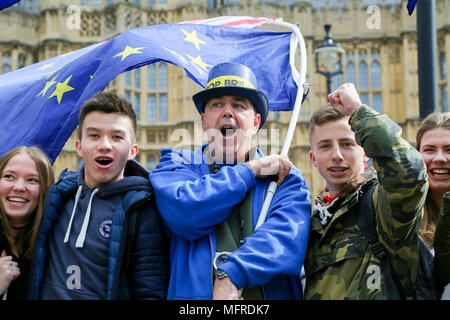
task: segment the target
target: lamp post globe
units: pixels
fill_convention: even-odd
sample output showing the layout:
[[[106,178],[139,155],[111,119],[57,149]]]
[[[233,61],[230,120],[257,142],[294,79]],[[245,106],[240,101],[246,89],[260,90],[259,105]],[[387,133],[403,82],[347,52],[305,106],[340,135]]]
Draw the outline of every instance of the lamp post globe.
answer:
[[[341,45],[334,42],[330,31],[332,26],[329,24],[324,25],[325,32],[325,36],[321,45],[317,46],[314,51],[315,58],[316,72],[325,76],[327,81],[327,94],[331,93],[331,85],[332,77],[339,74],[342,74],[342,56],[345,52]]]

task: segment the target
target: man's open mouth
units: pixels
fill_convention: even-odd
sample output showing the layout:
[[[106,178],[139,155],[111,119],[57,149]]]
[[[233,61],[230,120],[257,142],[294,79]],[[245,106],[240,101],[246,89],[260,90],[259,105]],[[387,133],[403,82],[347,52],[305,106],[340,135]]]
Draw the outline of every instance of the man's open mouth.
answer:
[[[224,125],[220,130],[223,136],[230,136],[234,135],[236,130],[235,129],[232,125]]]
[[[101,165],[104,166],[108,165],[113,162],[113,159],[105,157],[99,157],[95,159],[96,162]]]
[[[335,172],[342,172],[346,170],[348,168],[330,168],[330,171]]]

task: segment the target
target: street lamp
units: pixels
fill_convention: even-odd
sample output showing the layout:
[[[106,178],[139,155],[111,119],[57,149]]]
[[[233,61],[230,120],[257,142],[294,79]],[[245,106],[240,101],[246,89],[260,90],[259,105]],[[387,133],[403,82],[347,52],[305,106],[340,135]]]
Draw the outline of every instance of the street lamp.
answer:
[[[315,56],[316,72],[325,76],[327,80],[327,94],[331,93],[331,81],[332,77],[338,74],[342,74],[342,56],[345,52],[343,48],[338,43],[334,43],[332,36],[330,32],[331,26],[330,24],[324,25],[325,32],[325,36],[322,44],[315,48],[314,53]]]

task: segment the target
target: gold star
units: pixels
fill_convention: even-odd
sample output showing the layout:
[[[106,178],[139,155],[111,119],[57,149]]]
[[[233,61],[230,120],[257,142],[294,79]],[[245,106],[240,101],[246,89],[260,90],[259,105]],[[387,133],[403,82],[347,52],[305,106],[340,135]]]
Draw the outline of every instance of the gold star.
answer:
[[[205,44],[207,43],[201,40],[197,37],[196,30],[194,30],[190,33],[188,32],[183,29],[180,30],[186,35],[185,41],[192,42],[199,51],[200,49],[199,44]]]
[[[122,52],[121,52],[114,56],[115,57],[122,56],[121,61],[122,61],[127,57],[132,54],[136,54],[141,53],[142,55],[142,52],[138,50],[145,48],[143,47],[138,48],[134,48],[127,46],[126,47]]]
[[[56,76],[51,80],[46,82],[45,86],[42,90],[37,96],[41,96],[40,95],[44,96],[49,88],[58,81],[55,81],[55,80],[57,76]]]
[[[161,47],[164,49],[168,51],[174,55],[175,55],[184,63],[182,64],[187,64],[187,62],[185,58],[176,52],[172,50],[165,47]]]
[[[190,55],[186,54],[196,66],[198,66],[204,70],[205,71],[207,71],[207,67],[212,67],[211,65],[207,64],[202,61],[201,56],[197,56],[196,58],[191,57]],[[199,68],[200,72],[202,71]]]
[[[53,64],[44,64],[43,66],[38,69],[40,70],[44,70],[53,66]]]
[[[72,76],[71,74],[65,81],[61,83],[58,83],[55,90],[54,91],[49,97],[49,99],[54,96],[56,96],[58,101],[58,104],[60,104],[62,97],[64,93],[75,89],[67,84],[70,80]]]

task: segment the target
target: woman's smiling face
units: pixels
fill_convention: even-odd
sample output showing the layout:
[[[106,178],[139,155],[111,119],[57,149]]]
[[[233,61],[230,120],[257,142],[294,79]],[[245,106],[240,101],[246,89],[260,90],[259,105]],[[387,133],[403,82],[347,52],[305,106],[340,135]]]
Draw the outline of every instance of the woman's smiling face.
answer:
[[[429,186],[432,191],[442,193],[450,191],[450,130],[443,128],[437,128],[426,131],[423,135],[420,141],[420,152],[426,165],[428,174]]]
[[[8,161],[0,177],[0,200],[2,207],[5,212],[11,225],[19,225],[28,223],[31,216],[35,211],[39,200],[40,189],[39,174],[34,160],[26,153],[18,153]]]

